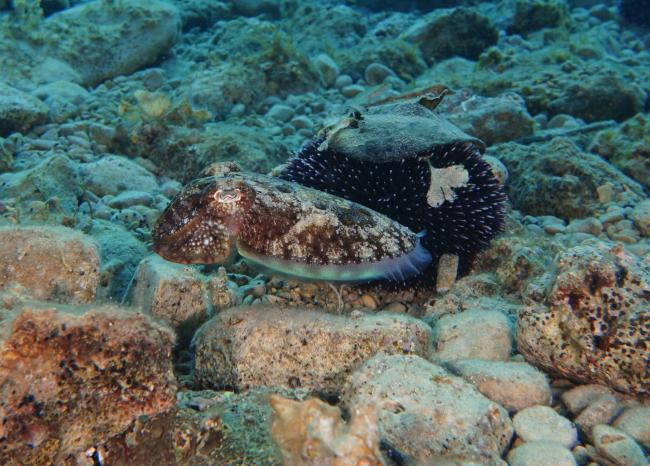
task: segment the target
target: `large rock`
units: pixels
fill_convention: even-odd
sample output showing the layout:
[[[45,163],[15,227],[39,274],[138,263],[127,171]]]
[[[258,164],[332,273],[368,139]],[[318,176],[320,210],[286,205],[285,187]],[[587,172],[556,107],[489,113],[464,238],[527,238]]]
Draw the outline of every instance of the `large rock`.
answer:
[[[43,34],[47,37],[48,45],[46,55],[56,57],[69,64],[80,76],[82,84],[92,86],[106,79],[131,73],[144,66],[151,64],[171,47],[175,40],[180,27],[180,17],[177,9],[171,4],[156,0],[145,2],[134,0],[125,0],[118,2],[107,2],[100,0],[94,0],[53,15],[45,21]]]
[[[615,194],[640,199],[644,197],[643,189],[639,184],[599,157],[583,151],[569,139],[557,138],[547,143],[537,143],[526,146],[514,143],[507,143],[491,148],[489,153],[494,155],[506,165],[509,175],[509,181],[506,188],[514,207],[527,214],[536,215],[553,215],[562,219],[580,218],[592,215],[600,204],[597,189],[607,183],[611,184]]]
[[[206,387],[233,387],[241,391],[256,386],[296,388],[300,387],[322,392],[339,393],[347,376],[364,361],[378,352],[427,354],[430,342],[429,326],[418,320],[407,316],[390,314],[368,315],[353,318],[297,309],[286,309],[267,306],[233,308],[220,313],[198,330],[196,337],[195,376],[199,384]]]
[[[175,385],[171,361],[173,335],[168,328],[152,321],[144,315],[112,306],[80,307],[41,304],[26,306],[4,312],[0,336],[0,458],[1,464],[72,464],[87,464],[86,452],[126,430],[132,422],[142,416],[155,415],[169,410],[175,403]]]
[[[31,297],[38,300],[43,300],[76,303],[88,303],[94,301],[99,281],[99,253],[92,239],[76,231],[62,227],[0,227],[0,290],[17,284],[23,286]]]
[[[488,18],[474,10],[460,7],[454,9],[437,11],[425,16],[417,22],[402,35],[405,39],[418,45],[424,57],[428,62],[458,56],[476,60],[484,50],[498,42],[498,31]]]
[[[363,406],[374,406],[377,410],[379,433],[388,444],[422,464],[442,464],[444,460],[471,461],[485,465],[502,465],[500,457],[509,443],[513,432],[513,427],[505,409],[481,395],[476,389],[463,380],[448,373],[442,368],[414,355],[377,355],[352,374],[344,392],[344,402],[348,407]]]
[[[650,287],[650,266],[624,250],[622,245],[613,246],[607,242],[585,242],[558,255],[554,268],[547,276],[548,289],[540,298],[541,303],[524,308],[519,316],[516,333],[518,348],[528,361],[553,373],[576,381],[600,383],[621,391],[642,395],[650,395],[650,368],[647,363],[650,356],[649,336],[648,291]]]
[[[79,202],[78,198],[83,194],[80,188],[75,164],[67,156],[57,152],[27,169],[18,172],[0,174],[0,198],[11,198],[16,201],[25,217],[31,217],[30,204],[35,201],[46,203],[50,211],[57,213],[61,212],[69,216],[73,215],[78,208]]]
[[[46,121],[48,117],[48,109],[40,100],[12,87],[6,85],[0,82],[0,136],[6,136],[14,132],[24,132],[33,126],[42,123]]]

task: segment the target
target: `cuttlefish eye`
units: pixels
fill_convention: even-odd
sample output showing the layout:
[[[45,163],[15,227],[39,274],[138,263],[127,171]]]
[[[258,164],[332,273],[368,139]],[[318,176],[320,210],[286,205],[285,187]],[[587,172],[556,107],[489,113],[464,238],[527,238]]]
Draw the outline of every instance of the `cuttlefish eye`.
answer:
[[[242,192],[237,188],[227,188],[223,189],[219,189],[214,193],[213,198],[216,202],[224,204],[229,204],[234,203],[238,201],[242,198]]]

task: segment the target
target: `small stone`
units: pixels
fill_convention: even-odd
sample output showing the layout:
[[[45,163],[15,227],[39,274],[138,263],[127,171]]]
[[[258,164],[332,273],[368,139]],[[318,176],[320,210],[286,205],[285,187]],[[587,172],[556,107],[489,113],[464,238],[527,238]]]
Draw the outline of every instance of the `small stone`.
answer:
[[[294,128],[299,129],[311,129],[313,126],[313,122],[308,117],[304,116],[298,116],[293,118],[290,122],[290,123]]]
[[[285,123],[290,121],[294,114],[294,110],[290,107],[286,105],[282,104],[274,104],[269,110],[266,114],[266,118],[267,117],[274,120]]]
[[[340,91],[345,87],[346,87],[353,84],[353,80],[349,75],[345,74],[344,74],[337,77],[335,83],[335,87]]]
[[[440,256],[438,263],[436,282],[436,292],[442,293],[450,290],[456,281],[458,270],[459,257],[455,254],[444,254]]]
[[[632,220],[636,226],[643,236],[650,237],[650,199],[646,199],[638,203],[633,210],[631,216]]]
[[[395,76],[395,73],[391,69],[384,65],[379,63],[370,63],[366,68],[364,74],[365,82],[372,86],[377,85],[383,83],[386,78],[390,76]]]
[[[175,180],[171,180],[164,183],[160,186],[160,191],[163,195],[169,199],[173,198],[182,188],[182,184]]]
[[[339,68],[335,61],[328,55],[324,53],[320,53],[313,60],[313,64],[319,73],[321,78],[321,81],[326,87],[330,87],[335,84],[336,81],[339,74]]]
[[[499,311],[490,311],[468,310],[457,314],[451,314],[441,317],[434,327],[434,339],[435,359],[442,361],[454,361],[464,359],[478,359],[500,361],[508,360],[512,347],[512,330],[507,317]]]
[[[650,406],[634,406],[627,409],[614,421],[613,426],[623,431],[629,435],[642,445],[645,449],[650,450]]]
[[[566,226],[560,223],[548,223],[550,224],[545,224],[543,228],[546,233],[551,234],[556,234],[563,233],[567,230]]]
[[[556,442],[543,440],[539,441],[527,442],[510,451],[507,458],[509,466],[577,466],[575,459],[571,452],[562,445]]]
[[[619,414],[622,409],[616,397],[612,395],[603,395],[592,403],[579,414],[575,419],[575,423],[590,439],[592,435],[592,430],[595,425],[602,424],[608,424]]]
[[[81,166],[80,173],[84,187],[99,196],[103,196],[107,194],[115,195],[127,190],[136,190],[148,192],[154,192],[158,188],[158,184],[153,174],[137,163],[125,157],[111,155],[103,157],[95,162],[85,164]]]
[[[565,392],[560,397],[565,406],[574,415],[579,414],[581,411],[604,395],[609,395],[614,393],[610,388],[603,385],[593,384],[589,384],[587,385],[580,385]]]
[[[449,363],[450,370],[470,382],[484,395],[504,407],[510,412],[516,412],[529,406],[550,404],[551,398],[551,390],[546,376],[532,366],[524,362],[509,362],[478,360],[462,360]]]
[[[375,310],[377,308],[377,304],[375,300],[371,295],[365,294],[361,296],[361,302],[364,307]]]
[[[558,443],[569,449],[573,448],[578,440],[576,427],[570,420],[558,414],[551,408],[547,406],[533,406],[520,411],[513,417],[513,423],[516,434],[525,442],[544,440]]]
[[[594,446],[599,453],[616,464],[622,466],[647,466],[648,463],[641,447],[629,436],[624,432],[618,429],[605,425],[600,424],[593,427]]]
[[[151,194],[141,191],[125,191],[111,198],[107,203],[110,207],[119,209],[138,205],[149,206],[153,204],[154,198]]]
[[[621,207],[617,207],[608,210],[605,214],[601,215],[598,219],[603,225],[607,225],[607,224],[619,222],[625,218],[625,212]]]
[[[568,224],[567,230],[568,232],[577,233],[587,233],[592,235],[597,236],[603,231],[603,226],[601,222],[597,219],[592,217],[587,217],[589,218],[573,220]]]
[[[596,188],[599,202],[605,204],[613,201],[616,196],[616,192],[612,183],[608,182]]]
[[[352,98],[363,92],[365,90],[363,86],[355,84],[351,84],[340,89],[340,92],[347,98]]]

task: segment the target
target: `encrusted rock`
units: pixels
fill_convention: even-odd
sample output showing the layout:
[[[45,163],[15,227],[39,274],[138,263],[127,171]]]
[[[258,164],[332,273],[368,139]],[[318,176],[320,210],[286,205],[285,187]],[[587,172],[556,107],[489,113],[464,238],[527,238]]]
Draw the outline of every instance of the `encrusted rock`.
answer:
[[[369,405],[376,407],[381,438],[401,452],[424,464],[442,464],[445,460],[472,461],[485,465],[502,465],[500,457],[512,437],[512,424],[505,409],[487,399],[468,383],[448,373],[442,368],[414,355],[377,355],[352,374],[344,392],[344,401],[348,407]]]
[[[87,236],[71,229],[60,227],[44,227],[10,227],[0,228],[0,290],[16,284],[23,286],[31,297],[38,300],[44,300],[75,303],[88,303],[94,301],[99,283],[99,254],[95,243]]]
[[[285,466],[382,466],[386,464],[381,453],[376,418],[373,408],[369,406],[354,408],[349,423],[343,422],[340,409],[329,405],[316,398],[311,398],[302,402],[292,400],[276,395],[271,395],[270,400],[274,415],[271,431],[282,452]]]
[[[155,415],[169,410],[175,403],[175,385],[171,362],[173,335],[169,329],[141,314],[112,306],[88,307],[83,308],[61,305],[33,304],[3,313],[0,340],[0,463],[5,464],[63,464],[73,457],[77,464],[87,461],[86,451],[123,432],[137,417]]]
[[[551,400],[551,390],[547,379],[545,375],[527,363],[519,362],[512,362],[490,361],[474,359],[456,361],[449,364],[452,371],[474,385],[480,392],[488,398],[500,404],[511,412],[515,412],[533,405],[549,405]]]
[[[514,207],[527,214],[536,215],[553,215],[563,219],[580,218],[593,214],[601,204],[598,195],[597,188],[609,182],[616,196],[627,196],[638,199],[644,198],[643,188],[639,184],[599,157],[582,151],[568,138],[556,138],[546,143],[535,143],[525,146],[514,143],[507,143],[491,148],[489,152],[493,154],[507,166],[510,180],[506,186]]]
[[[195,377],[200,385],[208,387],[235,387],[241,391],[256,386],[283,387],[292,388],[301,387],[323,392],[338,393],[348,374],[376,352],[427,354],[430,341],[430,332],[425,323],[407,316],[390,314],[364,315],[353,318],[297,309],[286,309],[267,306],[234,308],[220,313],[199,329],[194,341],[196,346]]]
[[[600,242],[587,242],[558,255],[553,272],[549,276],[549,287],[541,299],[548,305],[534,305],[521,310],[517,324],[517,341],[519,349],[528,361],[556,374],[577,381],[604,384],[621,391],[642,395],[650,394],[650,368],[647,363],[650,356],[649,336],[648,291],[650,284],[650,266],[627,252],[622,247]]]
[[[512,347],[512,331],[510,323],[507,317],[499,311],[479,310],[468,310],[460,313],[443,316],[435,325],[433,334],[434,342],[434,357],[441,361],[452,361],[464,359],[479,359],[499,361],[504,361],[509,358]]]
[[[109,195],[116,195],[124,191],[131,190],[135,190],[149,192],[155,191],[158,186],[155,178],[150,172],[140,165],[125,157],[108,155],[95,162],[84,164],[81,168],[80,173],[84,187],[93,192],[99,196]]]
[[[578,438],[577,430],[574,424],[566,418],[558,414],[551,408],[547,406],[531,406],[520,411],[513,418],[513,423],[516,435],[525,442],[538,441],[542,440],[555,442],[560,444],[569,449],[573,448],[577,442]]]

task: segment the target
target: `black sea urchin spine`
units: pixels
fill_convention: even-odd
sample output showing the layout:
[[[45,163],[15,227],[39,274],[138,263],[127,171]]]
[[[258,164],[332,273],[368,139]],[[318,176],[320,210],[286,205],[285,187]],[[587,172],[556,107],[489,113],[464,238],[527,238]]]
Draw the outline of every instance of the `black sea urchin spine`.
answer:
[[[468,142],[440,146],[414,157],[394,161],[377,163],[359,160],[328,150],[317,150],[323,140],[316,140],[309,143],[291,160],[281,175],[284,179],[339,196],[366,206],[391,218],[410,228],[414,232],[427,231],[422,243],[432,254],[435,259],[445,253],[458,254],[462,273],[466,272],[476,254],[487,246],[490,240],[504,228],[504,208],[505,196],[488,163],[484,160],[476,147]],[[466,185],[454,189],[455,199],[432,208],[427,202],[427,195],[431,182],[431,167],[444,168],[461,164],[468,172],[469,180]]]

